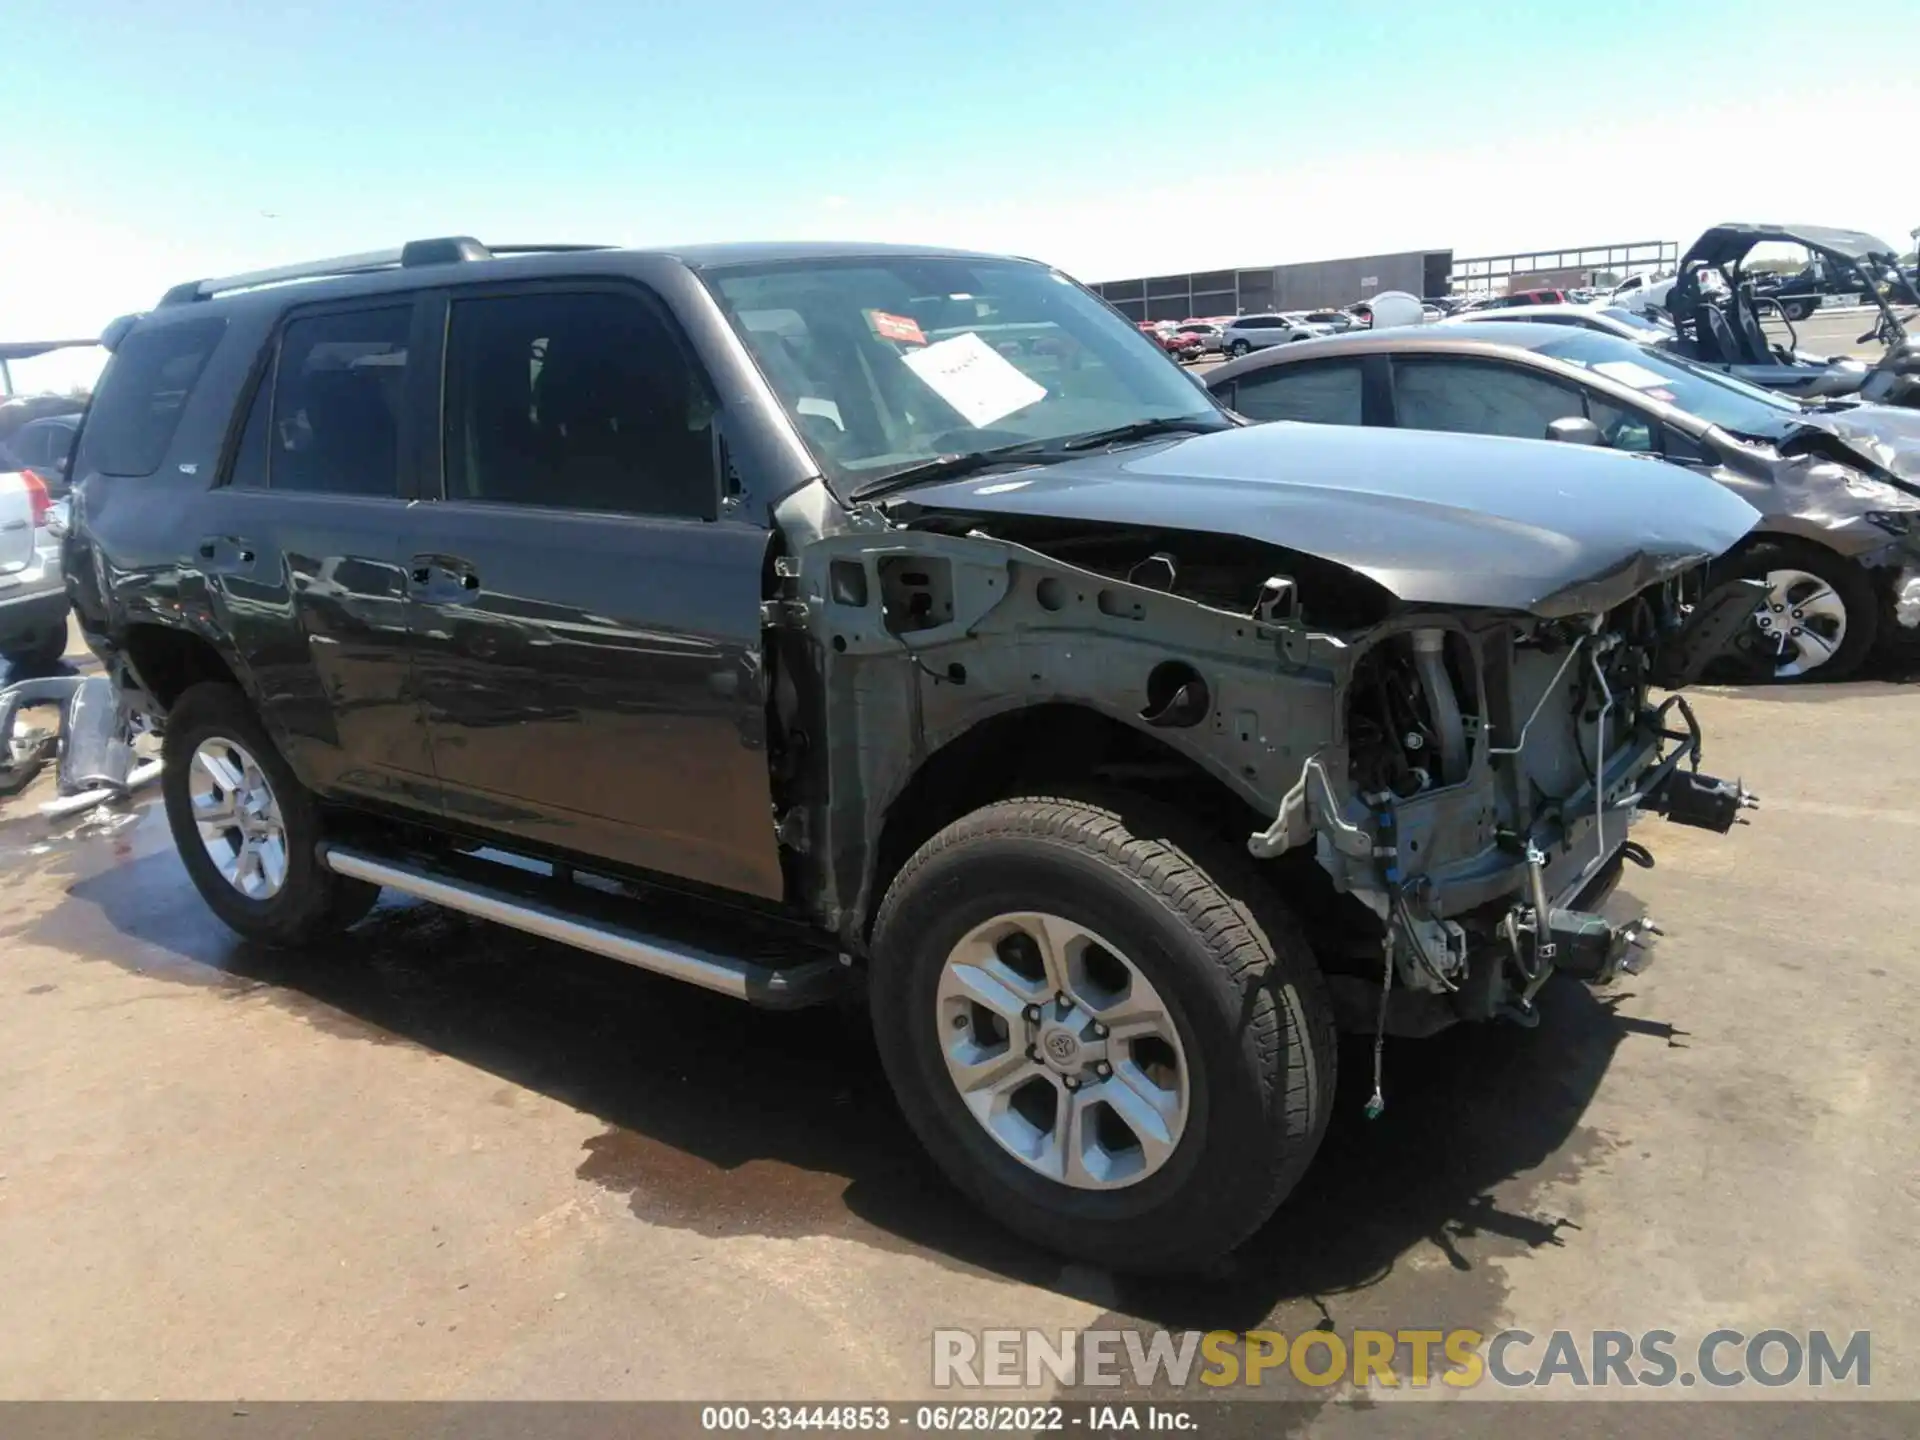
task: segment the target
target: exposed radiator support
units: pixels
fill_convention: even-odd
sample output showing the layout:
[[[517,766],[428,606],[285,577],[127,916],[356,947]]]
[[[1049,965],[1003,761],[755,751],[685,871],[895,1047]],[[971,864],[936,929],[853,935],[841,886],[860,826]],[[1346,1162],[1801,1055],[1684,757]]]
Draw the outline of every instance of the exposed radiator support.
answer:
[[[1439,747],[1440,770],[1439,781],[1445,784],[1455,783],[1465,778],[1467,757],[1465,731],[1458,699],[1444,663],[1445,631],[1437,628],[1414,630],[1411,636],[1416,669],[1425,692]]]

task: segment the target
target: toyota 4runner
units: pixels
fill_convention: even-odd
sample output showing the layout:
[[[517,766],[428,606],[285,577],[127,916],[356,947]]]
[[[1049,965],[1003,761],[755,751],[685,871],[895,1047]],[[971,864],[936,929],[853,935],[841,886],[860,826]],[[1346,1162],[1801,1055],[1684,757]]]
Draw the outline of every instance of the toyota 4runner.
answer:
[[[1190,1268],[1237,1244],[1275,1208],[1315,1153],[1333,1097],[1336,1029],[1423,1035],[1455,1021],[1530,1020],[1554,970],[1598,983],[1642,960],[1653,928],[1600,916],[1642,812],[1724,832],[1752,797],[1699,772],[1701,737],[1679,688],[1753,608],[1747,593],[1702,601],[1705,563],[1744,535],[1756,513],[1710,480],[1650,459],[1544,442],[1241,421],[1091,293],[1042,263],[923,249],[811,245],[686,248],[496,247],[457,237],[305,266],[184,284],[104,337],[114,353],[77,443],[66,577],[85,636],[134,712],[163,731],[165,810],[187,871],[213,911],[246,938],[292,945],[355,923],[385,887],[772,1007],[864,995],[886,1072],[915,1131],[954,1180],[1009,1226],[1056,1249],[1125,1269]]]

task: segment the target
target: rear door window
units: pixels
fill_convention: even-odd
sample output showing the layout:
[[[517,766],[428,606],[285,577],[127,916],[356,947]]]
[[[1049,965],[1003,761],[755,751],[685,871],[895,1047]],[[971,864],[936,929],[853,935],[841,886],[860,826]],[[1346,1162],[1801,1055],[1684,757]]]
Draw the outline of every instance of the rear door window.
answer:
[[[226,326],[224,318],[210,317],[134,329],[119,345],[102,378],[83,431],[80,473],[91,471],[120,476],[148,476],[158,469],[173,439],[189,397]]]
[[[412,304],[295,317],[286,327],[280,349],[267,436],[267,483],[272,489],[372,496],[397,496],[400,490],[400,433],[405,401]],[[243,432],[241,462],[248,458],[247,438]]]

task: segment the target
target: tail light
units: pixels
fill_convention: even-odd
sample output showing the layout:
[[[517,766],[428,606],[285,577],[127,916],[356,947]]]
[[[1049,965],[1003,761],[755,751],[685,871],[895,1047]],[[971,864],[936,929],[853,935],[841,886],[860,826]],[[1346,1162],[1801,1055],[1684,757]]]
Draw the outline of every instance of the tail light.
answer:
[[[48,524],[52,502],[46,483],[32,469],[24,469],[19,472],[25,484],[29,496],[34,528],[45,528]]]

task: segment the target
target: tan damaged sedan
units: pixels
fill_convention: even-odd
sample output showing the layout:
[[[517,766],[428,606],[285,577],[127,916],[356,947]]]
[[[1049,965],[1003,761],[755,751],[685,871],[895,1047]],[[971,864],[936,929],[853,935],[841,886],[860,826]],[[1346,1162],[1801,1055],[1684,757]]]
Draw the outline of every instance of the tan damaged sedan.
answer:
[[[1622,337],[1560,325],[1486,322],[1469,327],[1411,326],[1337,336],[1262,352],[1211,371],[1204,383],[1228,406],[1251,419],[1450,431],[1606,446],[1705,471],[1763,513],[1762,523],[1717,565],[1719,577],[1766,579],[1769,594],[1735,644],[1727,667],[1748,679],[1838,679],[1855,671],[1876,651],[1920,655],[1920,411],[1842,401],[1812,407]]]

